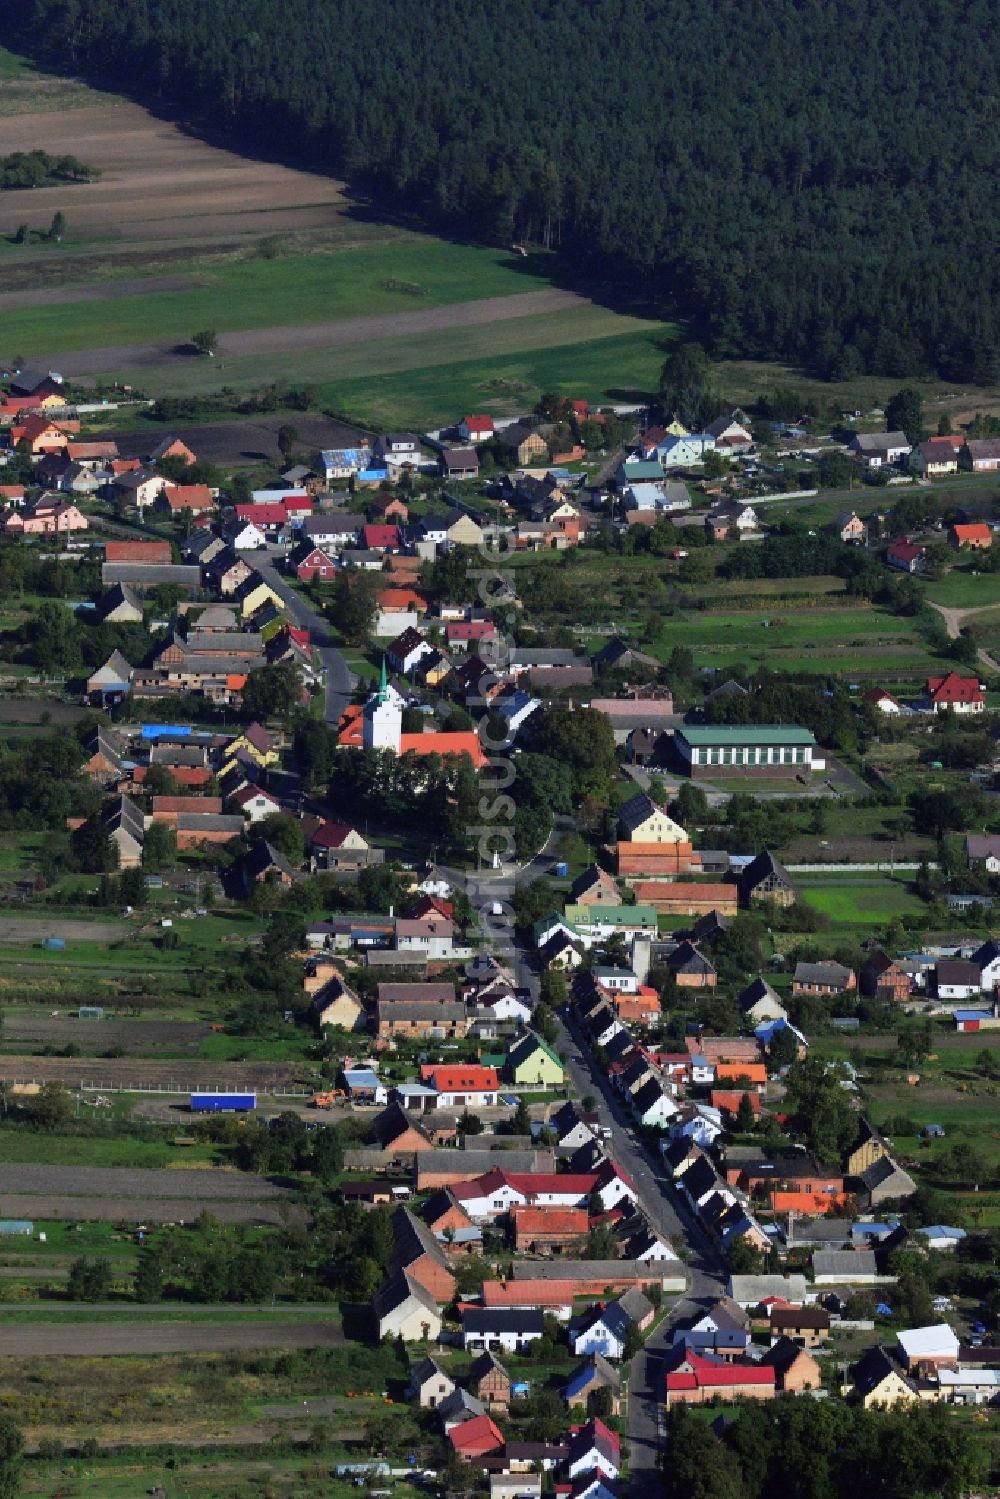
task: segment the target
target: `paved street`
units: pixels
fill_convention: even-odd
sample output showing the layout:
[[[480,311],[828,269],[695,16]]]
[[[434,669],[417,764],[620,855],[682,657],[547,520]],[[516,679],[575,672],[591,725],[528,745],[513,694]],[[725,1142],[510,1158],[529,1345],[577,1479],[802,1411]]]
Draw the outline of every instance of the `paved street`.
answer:
[[[610,1156],[632,1178],[638,1190],[640,1202],[654,1229],[671,1240],[676,1248],[687,1245],[688,1293],[656,1329],[632,1363],[628,1386],[627,1440],[630,1454],[630,1499],[653,1499],[659,1492],[659,1419],[664,1356],[675,1324],[693,1313],[696,1303],[706,1303],[723,1293],[726,1277],[719,1250],[686,1211],[682,1212],[662,1170],[661,1162],[637,1139],[623,1104],[612,1089],[609,1080],[597,1070],[573,1018],[558,1017],[560,1050],[567,1059],[570,1077],[580,1096],[593,1095],[601,1124],[612,1128],[613,1137],[606,1147]]]
[[[253,562],[267,582],[281,598],[299,627],[308,629],[323,665],[325,676],[325,718],[328,725],[335,728],[351,699],[354,679],[341,653],[331,644],[327,622],[278,570],[275,564],[280,553],[268,554],[261,552],[254,555]]]

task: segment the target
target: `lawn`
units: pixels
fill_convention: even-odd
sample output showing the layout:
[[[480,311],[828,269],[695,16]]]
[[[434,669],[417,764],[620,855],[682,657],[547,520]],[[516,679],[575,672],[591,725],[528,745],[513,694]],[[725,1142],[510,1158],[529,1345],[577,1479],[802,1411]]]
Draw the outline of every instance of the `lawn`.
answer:
[[[325,380],[319,385],[320,396],[334,409],[367,426],[378,427],[400,422],[423,429],[436,427],[470,404],[495,416],[511,415],[531,408],[544,390],[572,391],[575,396],[596,403],[628,400],[655,389],[664,356],[663,343],[671,336],[671,325],[654,323],[639,331],[621,332],[631,321],[608,314],[585,322],[574,314],[559,314],[552,317],[518,321],[509,327],[520,341],[522,352],[506,354],[500,344],[505,338],[504,326],[499,324],[479,358],[430,363],[430,356],[438,352],[428,337],[413,351],[425,363],[402,374]],[[481,344],[480,330],[470,329],[452,351],[455,356]],[[373,358],[385,359],[390,352],[386,343],[371,351]]]
[[[0,1128],[0,1164],[10,1163],[139,1169],[155,1169],[173,1167],[211,1166],[223,1163],[228,1159],[226,1150],[206,1142],[180,1150],[164,1139],[138,1138],[134,1135],[83,1136],[42,1134],[27,1130]]]
[[[926,593],[930,600],[948,607],[963,608],[975,608],[981,606],[996,605],[1000,600],[1000,578],[995,574],[974,571],[968,566],[948,572],[943,578],[926,583]]]
[[[859,879],[831,879],[820,884],[809,883],[800,876],[796,881],[801,899],[837,924],[861,925],[870,930],[873,926],[886,925],[895,918],[922,914],[927,908],[909,887],[909,878],[884,876]]]
[[[444,304],[543,290],[551,285],[542,261],[535,260],[529,273],[507,252],[414,236],[405,242],[366,249],[196,267],[198,285],[184,290],[11,310],[4,314],[4,335],[26,355],[161,340],[186,341],[196,329],[211,327],[221,332],[415,311]]]

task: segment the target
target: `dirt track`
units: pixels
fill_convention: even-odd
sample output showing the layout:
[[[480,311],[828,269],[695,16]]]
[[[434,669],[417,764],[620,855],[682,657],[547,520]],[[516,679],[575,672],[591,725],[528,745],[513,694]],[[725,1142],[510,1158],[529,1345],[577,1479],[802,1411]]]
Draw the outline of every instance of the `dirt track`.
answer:
[[[351,318],[303,325],[274,327],[219,334],[217,349],[219,358],[263,357],[326,348],[332,349],[397,337],[412,337],[435,331],[487,325],[508,320],[570,310],[587,305],[587,300],[572,292],[553,288],[545,290],[450,304],[413,312]],[[75,378],[188,364],[197,357],[183,346],[163,342],[158,344],[108,346],[91,350],[47,354],[47,364],[70,378]]]
[[[67,919],[55,911],[49,919],[0,916],[0,944],[37,943],[48,937],[57,936],[69,940],[76,940],[111,943],[131,934],[132,929],[123,923]]]
[[[32,1323],[20,1326],[9,1322],[0,1327],[0,1356],[128,1356],[176,1353],[243,1351],[262,1349],[297,1349],[340,1345],[345,1340],[338,1322],[316,1320],[286,1323],[264,1321],[221,1324],[198,1322],[76,1323],[68,1325]]]

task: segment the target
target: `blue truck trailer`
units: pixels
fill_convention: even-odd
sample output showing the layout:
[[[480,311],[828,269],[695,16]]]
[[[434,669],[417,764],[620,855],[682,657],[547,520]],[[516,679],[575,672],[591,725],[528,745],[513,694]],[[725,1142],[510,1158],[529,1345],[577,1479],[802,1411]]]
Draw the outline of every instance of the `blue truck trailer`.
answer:
[[[195,1112],[244,1112],[256,1110],[256,1093],[199,1092],[190,1094],[190,1111]]]

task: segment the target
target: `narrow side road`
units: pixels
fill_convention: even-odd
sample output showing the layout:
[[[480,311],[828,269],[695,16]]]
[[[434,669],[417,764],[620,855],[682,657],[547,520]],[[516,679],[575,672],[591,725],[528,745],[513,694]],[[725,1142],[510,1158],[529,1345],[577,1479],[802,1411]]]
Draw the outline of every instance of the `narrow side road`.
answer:
[[[304,597],[295,590],[276,567],[276,554],[261,553],[254,554],[253,562],[270,587],[277,593],[299,627],[309,630],[324,669],[325,681],[325,721],[331,727],[336,727],[351,699],[355,681],[340,651],[331,644],[328,624]]]

